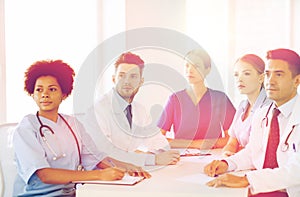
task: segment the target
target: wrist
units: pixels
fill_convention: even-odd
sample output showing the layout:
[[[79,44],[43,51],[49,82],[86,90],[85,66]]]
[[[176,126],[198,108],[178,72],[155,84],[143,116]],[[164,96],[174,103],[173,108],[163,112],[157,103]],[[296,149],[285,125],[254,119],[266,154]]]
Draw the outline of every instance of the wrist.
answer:
[[[243,182],[245,187],[249,185],[249,183],[246,173],[242,178]]]

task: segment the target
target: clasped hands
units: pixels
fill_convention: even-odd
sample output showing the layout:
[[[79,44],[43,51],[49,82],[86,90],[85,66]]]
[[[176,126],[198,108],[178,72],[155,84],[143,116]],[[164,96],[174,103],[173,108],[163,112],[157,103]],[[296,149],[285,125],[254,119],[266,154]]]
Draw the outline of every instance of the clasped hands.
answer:
[[[210,181],[206,184],[211,187],[218,187],[222,186],[234,188],[238,188],[247,187],[249,184],[248,180],[246,176],[240,177],[242,176],[238,176],[231,174],[226,173],[228,169],[228,165],[225,161],[219,160],[215,160],[213,161],[204,167],[204,173],[212,177],[218,177]]]

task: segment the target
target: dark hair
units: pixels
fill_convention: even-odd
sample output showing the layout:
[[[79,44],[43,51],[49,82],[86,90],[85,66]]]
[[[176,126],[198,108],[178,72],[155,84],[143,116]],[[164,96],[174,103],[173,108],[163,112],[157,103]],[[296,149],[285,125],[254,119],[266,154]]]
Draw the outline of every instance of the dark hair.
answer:
[[[254,54],[247,54],[243,56],[236,61],[236,62],[241,61],[247,62],[248,63],[252,65],[259,74],[260,74],[264,73],[265,65],[264,61],[258,56]]]
[[[40,60],[42,61],[38,61],[33,64],[27,69],[25,73],[24,90],[29,94],[33,94],[34,90],[34,87],[37,79],[42,76],[52,76],[56,78],[62,90],[62,93],[67,95],[68,97],[71,93],[73,88],[73,84],[75,73],[73,69],[67,64],[65,63],[61,60]]]
[[[144,68],[144,61],[137,55],[130,52],[126,52],[126,53],[121,54],[117,60],[116,59],[115,66],[116,71],[118,67],[118,66],[123,63],[130,64],[134,64],[138,66],[140,69],[141,71],[141,73]]]
[[[293,78],[294,77],[299,74],[300,74],[300,59],[299,55],[295,52],[289,49],[279,48],[280,49],[271,50],[267,52],[267,57],[266,57],[268,60],[273,59],[277,59],[282,60],[288,62],[289,66],[290,71],[291,70]]]
[[[197,66],[197,65],[202,64],[204,65],[206,69],[209,68],[211,68],[211,59],[207,52],[204,50],[200,48],[199,49],[195,49],[188,52],[184,58],[184,59],[193,64]]]

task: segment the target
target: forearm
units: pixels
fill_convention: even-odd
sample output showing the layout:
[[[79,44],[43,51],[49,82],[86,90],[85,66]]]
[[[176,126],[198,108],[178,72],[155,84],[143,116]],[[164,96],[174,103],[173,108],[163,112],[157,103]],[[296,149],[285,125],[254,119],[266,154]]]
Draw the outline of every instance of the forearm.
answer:
[[[249,181],[250,185],[251,192],[254,193],[259,193],[269,191],[274,191],[296,186],[296,187],[300,185],[300,176],[299,178],[300,169],[299,160],[294,162],[293,164],[289,158],[288,164],[285,165],[281,167],[272,169],[273,170],[267,169],[263,169],[251,171],[247,173],[247,177]],[[270,183],[268,184],[261,184],[263,183]],[[271,182],[269,181],[272,180]]]
[[[62,169],[48,168],[44,168],[36,171],[38,177],[40,178],[42,182],[49,184],[65,184],[69,183],[73,181],[80,180],[90,180],[97,179],[98,176],[97,175],[94,171],[82,171],[70,170]]]

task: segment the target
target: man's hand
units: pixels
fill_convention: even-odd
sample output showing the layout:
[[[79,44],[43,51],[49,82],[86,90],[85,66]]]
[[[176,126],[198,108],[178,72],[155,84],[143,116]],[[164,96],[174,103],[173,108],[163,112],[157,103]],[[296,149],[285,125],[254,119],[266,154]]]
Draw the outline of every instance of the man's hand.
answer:
[[[222,174],[226,172],[228,168],[228,164],[224,161],[220,160],[215,160],[213,161],[204,167],[204,174],[205,172],[208,176],[215,177],[217,175]]]
[[[207,185],[211,187],[218,187],[222,186],[234,188],[238,188],[247,187],[249,184],[247,177],[245,176],[242,177],[230,174],[224,174],[215,179],[211,181],[206,184]]]

